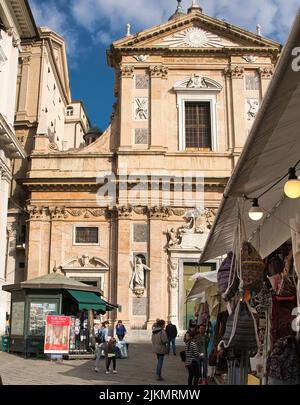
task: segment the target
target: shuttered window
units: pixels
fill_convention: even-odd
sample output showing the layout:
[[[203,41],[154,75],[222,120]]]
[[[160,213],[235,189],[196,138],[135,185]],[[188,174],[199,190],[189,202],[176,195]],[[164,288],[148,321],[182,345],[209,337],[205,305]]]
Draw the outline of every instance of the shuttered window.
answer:
[[[185,142],[186,148],[193,148],[207,150],[212,150],[211,127],[211,119],[210,102],[185,102]]]

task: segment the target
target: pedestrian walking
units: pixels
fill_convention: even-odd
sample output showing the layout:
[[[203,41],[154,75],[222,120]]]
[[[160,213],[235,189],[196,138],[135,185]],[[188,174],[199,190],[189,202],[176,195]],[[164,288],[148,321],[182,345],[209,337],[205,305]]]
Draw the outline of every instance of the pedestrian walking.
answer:
[[[122,320],[119,320],[116,326],[116,334],[117,336],[119,341],[123,341],[127,331],[126,330],[125,326],[123,325]]]
[[[165,330],[165,321],[163,320],[158,320],[156,323],[156,327],[154,328],[152,332],[152,336],[153,352],[156,353],[157,359],[157,363],[156,372],[157,380],[159,381],[163,380],[162,375],[162,368],[165,354],[167,353],[167,348],[168,338],[167,334]]]
[[[172,324],[171,320],[170,322],[169,320],[168,323],[166,327],[166,332],[168,337],[167,354],[169,354],[171,346],[172,346],[173,353],[176,357],[176,340],[178,333],[176,325]]]
[[[199,383],[199,363],[200,353],[197,346],[196,342],[194,341],[195,335],[195,331],[190,331],[192,332],[187,332],[184,339],[185,343],[185,355],[186,359],[185,361],[185,365],[188,371],[188,385],[198,385]]]
[[[96,355],[95,368],[95,372],[99,372],[99,367],[103,351],[104,345],[108,340],[109,339],[108,332],[108,327],[109,323],[110,322],[106,321],[101,324],[101,328],[98,330],[98,334],[95,337],[95,341],[96,345],[95,350]]]
[[[108,374],[110,373],[110,369],[111,361],[113,364],[113,373],[115,374],[117,373],[116,366],[116,349],[117,351],[116,343],[117,343],[116,339],[112,337],[107,343],[105,343],[104,347],[106,362],[106,374]]]
[[[207,348],[209,343],[209,339],[207,335],[206,334],[206,325],[202,324],[196,328],[196,333],[194,338],[194,342],[196,343],[198,351],[200,354],[199,358],[200,378],[200,384],[202,384],[207,385],[208,383],[207,375],[208,365],[208,355]]]

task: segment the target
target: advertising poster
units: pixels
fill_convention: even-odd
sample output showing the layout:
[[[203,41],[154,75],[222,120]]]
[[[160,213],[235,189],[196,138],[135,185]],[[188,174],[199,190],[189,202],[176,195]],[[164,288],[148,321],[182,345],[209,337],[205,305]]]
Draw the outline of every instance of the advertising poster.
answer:
[[[69,341],[70,335],[71,317],[63,316],[55,316],[47,315],[46,320],[45,340],[44,347],[44,353],[55,354],[69,354]]]

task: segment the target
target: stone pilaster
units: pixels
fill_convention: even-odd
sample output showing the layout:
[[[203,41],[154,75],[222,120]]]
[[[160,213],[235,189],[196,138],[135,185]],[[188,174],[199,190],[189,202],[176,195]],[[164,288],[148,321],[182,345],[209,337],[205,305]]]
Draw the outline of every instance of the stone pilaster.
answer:
[[[247,134],[246,126],[245,109],[245,95],[244,72],[244,68],[240,66],[232,66],[224,70],[225,74],[231,82],[231,87],[232,91],[231,93],[233,97],[232,102],[232,108],[233,114],[232,118],[233,126],[234,151],[239,152],[241,151],[244,145]]]
[[[122,306],[119,316],[125,324],[130,325],[131,311],[132,302],[131,304],[132,294],[130,288],[130,281],[132,274],[132,270],[129,259],[131,256],[131,220],[132,208],[121,207],[116,209],[115,216],[117,221],[118,237],[117,244],[118,242],[117,269],[116,274],[118,286],[117,293],[117,303]]]
[[[132,142],[132,137],[134,114],[134,66],[123,66],[120,70],[120,79],[121,83],[120,88],[120,118],[122,121],[120,124],[120,149],[126,149],[131,148]]]
[[[163,84],[164,80],[168,78],[168,68],[164,66],[158,65],[160,66],[151,66],[149,70],[151,79],[150,97],[151,101],[150,116],[150,127],[151,139],[150,144],[153,149],[161,148],[165,146],[164,131],[162,126],[164,121],[163,118],[162,104],[163,92]]]
[[[169,302],[165,295],[169,294],[167,285],[168,279],[167,271],[165,269],[166,265],[165,254],[161,241],[164,230],[164,221],[170,214],[169,208],[164,207],[152,207],[149,209],[150,223],[150,239],[149,244],[150,266],[151,269],[150,274],[149,314],[148,327],[150,329],[157,318],[165,318],[167,313],[167,308],[164,306]]]
[[[29,73],[30,64],[31,60],[31,56],[23,56],[21,57],[22,63],[22,71],[20,87],[19,91],[18,104],[17,120],[22,119],[24,118],[26,114],[27,102],[28,91]]]
[[[51,232],[51,221],[50,212],[47,207],[38,207],[29,207],[28,212],[30,217],[28,221],[29,234],[28,241],[27,264],[27,280],[48,274],[50,272],[49,263]]]

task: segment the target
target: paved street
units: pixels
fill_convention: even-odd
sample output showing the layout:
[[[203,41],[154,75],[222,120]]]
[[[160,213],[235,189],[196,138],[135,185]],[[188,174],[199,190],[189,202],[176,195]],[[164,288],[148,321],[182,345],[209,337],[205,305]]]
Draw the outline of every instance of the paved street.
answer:
[[[136,343],[131,342],[129,348],[129,359],[117,360],[117,366],[118,374],[105,374],[104,359],[99,373],[94,372],[94,360],[72,360],[68,361],[64,360],[62,364],[34,358],[26,359],[16,355],[0,352],[0,374],[3,380],[3,384],[12,385],[84,385],[89,384],[98,385],[110,385],[117,384],[134,385],[161,384],[172,385],[187,384],[187,373],[181,360],[179,355],[175,356],[171,355],[165,357],[163,372],[164,381],[160,383],[155,380],[156,357],[152,352],[152,345],[145,341]],[[178,352],[183,348],[178,348]]]

